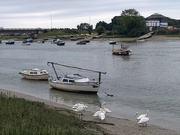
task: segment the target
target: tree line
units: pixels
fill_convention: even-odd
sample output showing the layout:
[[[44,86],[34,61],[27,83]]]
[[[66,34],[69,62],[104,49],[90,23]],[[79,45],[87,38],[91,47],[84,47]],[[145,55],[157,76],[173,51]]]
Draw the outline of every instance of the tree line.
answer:
[[[148,32],[148,30],[146,27],[146,21],[144,17],[140,15],[140,14],[137,10],[133,9],[123,10],[120,16],[115,16],[112,18],[110,23],[107,23],[103,21],[100,21],[96,24],[95,29],[98,34],[104,34],[112,36],[116,35],[120,35],[128,37],[137,37],[142,35]],[[87,23],[82,23],[76,27],[78,28],[76,29],[83,30],[87,29],[89,33],[91,33],[93,29],[92,25],[91,25]],[[168,22],[168,24],[171,26],[180,28],[180,20],[170,19],[169,17]]]

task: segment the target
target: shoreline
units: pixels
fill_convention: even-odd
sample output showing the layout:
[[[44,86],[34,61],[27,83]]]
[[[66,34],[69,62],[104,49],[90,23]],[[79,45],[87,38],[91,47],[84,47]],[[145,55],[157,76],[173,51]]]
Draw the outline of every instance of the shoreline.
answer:
[[[147,41],[159,41],[174,40],[180,40],[180,37],[179,36],[165,35],[151,35],[153,36],[144,40]],[[92,39],[95,41],[109,41],[113,40],[111,41],[124,42],[136,42],[138,38],[137,37],[133,38],[125,38],[127,37],[123,38],[102,38],[104,37],[100,38]]]
[[[101,123],[100,122],[98,118],[92,116],[93,114],[93,112],[89,111],[89,110],[85,112],[83,116],[83,121],[93,123],[97,125],[101,130],[110,135],[132,135],[136,134],[151,135],[180,135],[180,131],[179,131],[168,129],[163,128],[159,126],[154,125],[150,125],[150,124],[146,127],[142,127],[138,125],[135,121],[127,120],[129,119],[118,118],[107,116],[106,117],[105,121]],[[61,104],[49,101],[50,100],[47,100],[39,98],[29,95],[18,92],[12,91],[13,90],[0,89],[0,92],[8,95],[9,96],[14,96],[18,98],[23,98],[29,101],[38,101],[43,103],[48,107],[55,110],[60,110],[66,112],[70,112],[76,115],[76,114],[72,109],[71,107]]]

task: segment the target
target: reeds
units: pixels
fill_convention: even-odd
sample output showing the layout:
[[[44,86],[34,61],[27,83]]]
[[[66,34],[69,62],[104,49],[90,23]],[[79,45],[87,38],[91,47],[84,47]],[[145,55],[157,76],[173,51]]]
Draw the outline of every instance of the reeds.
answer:
[[[97,134],[96,131],[91,130],[86,128],[82,121],[78,119],[73,116],[62,114],[54,110],[47,108],[44,103],[38,102],[27,101],[27,100],[20,98],[13,97],[6,94],[1,93],[0,96],[0,134],[3,135],[88,135]]]

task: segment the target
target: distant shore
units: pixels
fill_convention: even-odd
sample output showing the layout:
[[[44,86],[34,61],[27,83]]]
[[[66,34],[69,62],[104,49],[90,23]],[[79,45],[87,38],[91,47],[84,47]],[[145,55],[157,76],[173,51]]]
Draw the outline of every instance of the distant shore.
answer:
[[[144,40],[147,41],[158,41],[173,40],[180,40],[180,36],[176,36],[166,35],[154,35],[151,37]],[[124,42],[132,42],[137,41],[138,38],[100,38],[98,39],[94,39],[97,40],[106,41],[110,41],[113,40],[111,41]]]
[[[146,127],[141,127],[135,122],[137,121],[131,121],[126,119],[120,118],[115,118],[107,116],[104,122],[100,123],[98,119],[92,116],[93,114],[94,113],[90,111],[86,111],[83,116],[83,120],[87,122],[95,123],[99,128],[103,129],[103,130],[106,134],[113,135],[180,135],[180,131],[171,130],[162,128],[158,126],[153,125],[149,125]],[[0,92],[7,94],[10,96],[14,96],[18,98],[23,98],[30,101],[37,101],[45,103],[46,106],[50,108],[55,110],[59,110],[63,111],[63,110],[67,113],[72,111],[71,107],[61,104],[38,98],[28,95],[10,90],[0,89]],[[76,115],[74,112],[73,113]]]

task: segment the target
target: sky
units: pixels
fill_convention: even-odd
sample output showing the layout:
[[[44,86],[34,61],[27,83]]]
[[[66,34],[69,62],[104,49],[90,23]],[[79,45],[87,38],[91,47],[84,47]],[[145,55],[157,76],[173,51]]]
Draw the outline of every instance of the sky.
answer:
[[[88,23],[94,27],[99,21],[103,21],[109,24],[114,16],[120,16],[123,10],[134,9],[138,11],[142,16],[147,17],[155,13],[158,13],[171,18],[180,20],[180,0],[87,0],[89,1],[83,0],[0,0],[0,28],[59,28],[75,28],[82,23]]]

